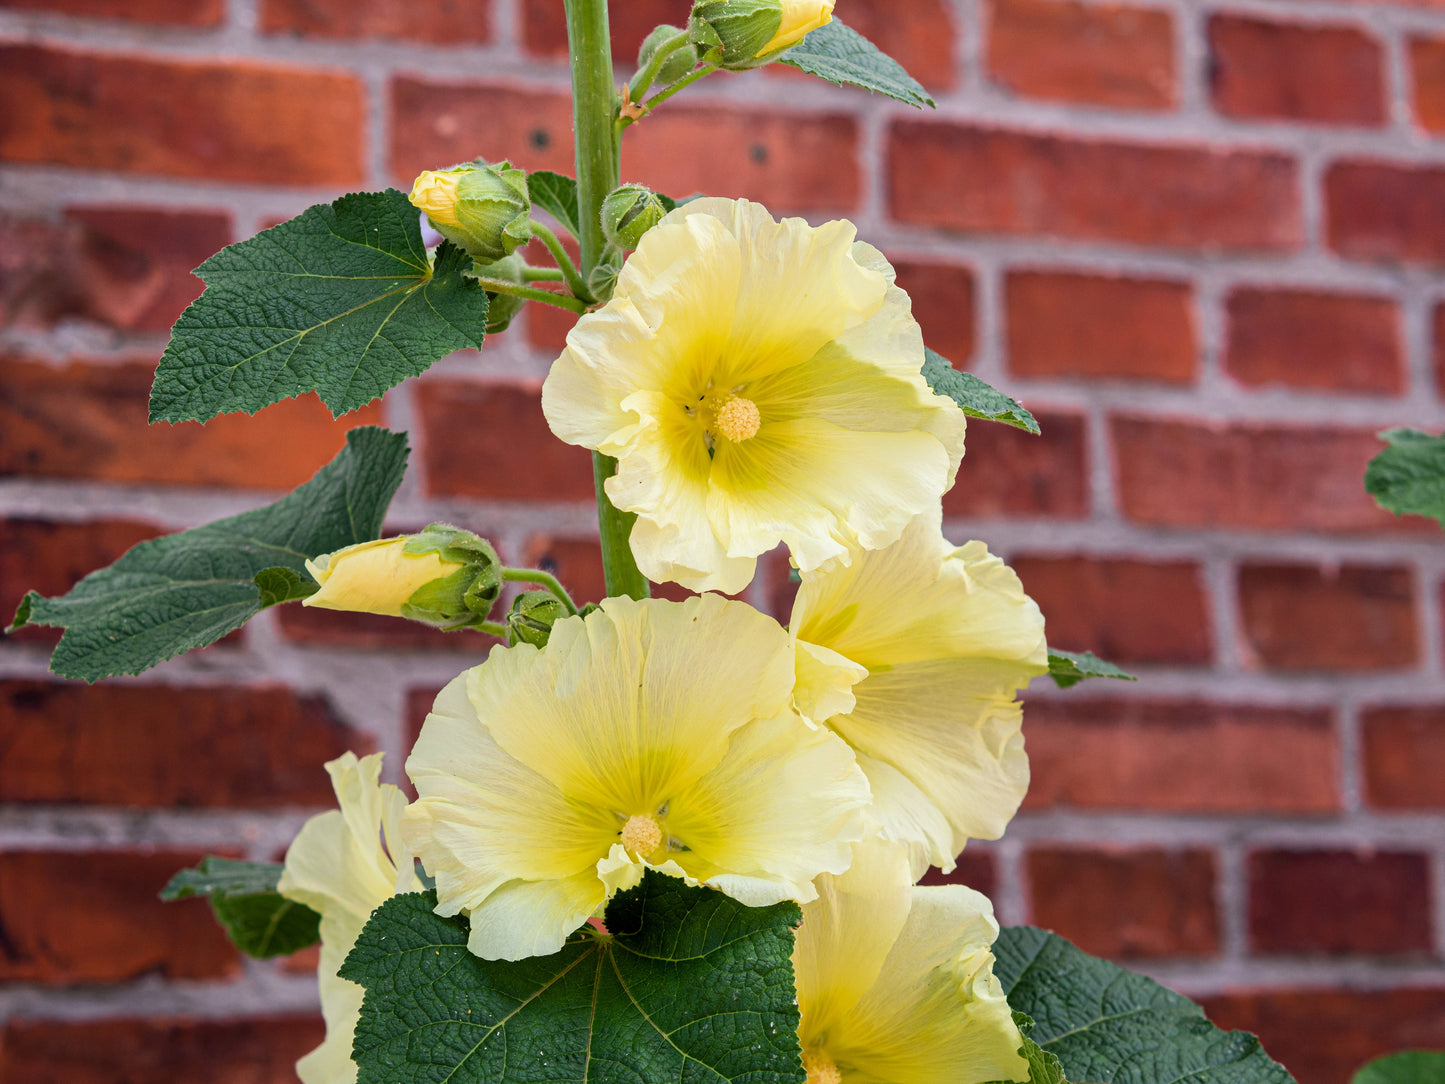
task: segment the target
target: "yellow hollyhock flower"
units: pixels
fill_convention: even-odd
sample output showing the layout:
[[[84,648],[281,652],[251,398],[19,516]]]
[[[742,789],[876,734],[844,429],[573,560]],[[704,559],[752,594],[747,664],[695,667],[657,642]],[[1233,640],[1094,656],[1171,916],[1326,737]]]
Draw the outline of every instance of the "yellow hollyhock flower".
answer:
[[[774,37],[758,51],[757,56],[762,56],[789,48],[799,42],[807,34],[831,21],[835,0],[782,0],[781,23]]]
[[[913,521],[893,546],[856,555],[851,565],[834,564],[815,572],[804,572],[789,624],[797,646],[797,707],[809,718],[824,723],[853,747],[869,779],[883,836],[912,845],[917,875],[931,863],[949,871],[969,838],[997,839],[1019,806],[1030,780],[1021,731],[1022,707],[1014,694],[1048,669],[1043,617],[1012,571],[978,541],[956,548],[942,536],[938,507]]]
[[[278,891],[286,897],[311,908],[321,914],[319,982],[326,1037],[323,1044],[299,1060],[295,1069],[303,1084],[355,1084],[358,1069],[350,1057],[364,994],[362,987],[336,975],[373,911],[395,893],[422,891],[424,887],[415,874],[412,856],[403,846],[398,823],[407,800],[396,786],[379,784],[382,754],[375,754],[359,759],[350,752],[326,764],[340,808],[309,818],[288,849]]]
[[[436,880],[440,915],[469,914],[471,951],[487,959],[516,959],[553,952],[615,892],[639,883],[646,867],[714,886],[750,906],[813,899],[815,876],[848,868],[851,841],[861,838],[868,789],[849,749],[824,729],[812,727],[790,708],[794,671],[788,635],[775,622],[745,604],[707,595],[680,602],[611,598],[589,616],[560,619],[543,651],[528,644],[493,649],[486,662],[455,679],[438,697],[406,766],[420,796],[402,818],[407,841]]]
[[[321,588],[303,601],[303,605],[400,617],[403,607],[416,591],[433,582],[450,576],[468,567],[466,562],[445,560],[439,552],[407,553],[408,535],[361,543],[306,561],[306,567]]]
[[[675,581],[693,590],[739,591],[751,580],[758,555],[784,541],[798,566],[808,572],[833,558],[848,560],[852,548],[876,549],[894,541],[912,516],[935,504],[953,481],[963,450],[965,417],[952,401],[934,394],[920,374],[924,356],[920,329],[888,262],[843,220],[813,228],[801,219],[774,220],[763,207],[746,201],[699,199],[677,208],[645,234],[623,268],[611,302],[578,320],[543,387],[543,410],[558,437],[619,459],[619,471],[605,486],[615,505],[638,516],[629,541],[640,568],[653,581]]]
[[[1027,1061],[1018,1053],[1023,1041],[993,970],[991,946],[999,931],[987,897],[962,886],[913,887],[906,852],[902,847],[875,839],[855,846],[854,864],[844,875],[818,878],[818,900],[805,904],[793,956],[800,1014],[799,1036],[808,1084],[979,1084],[990,1081],[1028,1081]]]

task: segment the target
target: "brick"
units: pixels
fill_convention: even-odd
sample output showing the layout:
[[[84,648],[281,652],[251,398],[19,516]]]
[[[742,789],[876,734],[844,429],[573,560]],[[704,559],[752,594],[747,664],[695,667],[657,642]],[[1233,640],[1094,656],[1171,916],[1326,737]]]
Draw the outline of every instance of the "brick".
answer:
[[[1024,714],[1024,734],[1033,777],[1025,803],[1027,809],[1070,808],[1225,814],[1284,813],[1314,815],[1338,811],[1339,747],[1331,712],[1178,700],[1128,699],[1030,700]]]
[[[539,568],[556,576],[579,605],[588,602],[600,602],[606,595],[604,573],[600,544],[596,538],[560,537],[548,534],[537,534],[528,539],[524,553],[524,559],[527,567]]]
[[[942,122],[895,121],[888,134],[888,207],[899,222],[970,232],[1042,235],[1081,240],[1104,240],[1209,251],[1224,250],[1291,251],[1303,244],[1297,163],[1286,155],[1186,145],[1075,139]],[[940,183],[943,178],[963,179],[961,183]]]
[[[1110,420],[1120,503],[1125,515],[1136,522],[1163,526],[1202,528],[1236,527],[1255,530],[1347,532],[1416,530],[1435,526],[1427,521],[1399,520],[1377,507],[1364,491],[1362,480],[1366,464],[1383,446],[1372,429],[1232,424],[1120,415]]]
[[[1431,321],[1431,357],[1436,389],[1445,393],[1445,303],[1438,303],[1433,310]]]
[[[452,651],[484,653],[496,640],[473,630],[443,631],[409,620],[378,615],[354,613],[295,605],[281,607],[276,612],[279,630],[286,639],[306,645],[380,651]]]
[[[1202,1000],[1207,1014],[1220,1028],[1245,1030],[1257,1034],[1269,1054],[1282,1062],[1296,1079],[1314,1084],[1349,1084],[1360,1066],[1377,1057],[1403,1049],[1445,1049],[1445,987],[1420,987],[1408,989],[1284,989],[1229,992]]]
[[[1299,671],[1379,670],[1412,667],[1419,662],[1413,576],[1409,568],[1348,565],[1331,568],[1289,564],[1245,563],[1239,570],[1240,609],[1245,642],[1252,657],[1266,668]]]
[[[0,9],[26,10],[91,18],[122,20],[143,23],[204,28],[218,26],[224,17],[223,0],[0,0]]]
[[[424,446],[428,494],[533,501],[591,500],[595,497],[589,451],[563,443],[551,433],[541,409],[539,385],[479,385],[432,379],[418,384],[415,392],[418,415],[427,436]]]
[[[1032,516],[1075,519],[1087,516],[1089,508],[1085,420],[1080,414],[1040,410],[1034,412],[1042,434],[1035,435],[998,423],[971,420],[966,437],[967,450],[953,488],[943,496],[944,515],[989,516]]]
[[[1026,866],[1031,898],[1031,922],[1064,936],[1088,953],[1116,959],[1211,956],[1219,951],[1219,925],[1215,887],[1216,883],[1214,852],[1200,849],[1173,851],[1152,849],[1035,847],[1027,853]]]
[[[190,271],[232,240],[231,219],[223,212],[172,212],[153,208],[71,207],[59,223],[0,215],[0,326],[48,328],[69,319],[92,321],[123,331],[165,331],[200,293],[203,285]]]
[[[1432,133],[1445,131],[1445,39],[1413,37],[1408,40],[1413,106],[1418,123]]]
[[[991,80],[1017,94],[1027,97],[1129,109],[1170,109],[1178,103],[1173,20],[1168,11],[1115,4],[1087,4],[1063,0],[992,0],[988,7],[987,70]]]
[[[1365,710],[1361,720],[1363,775],[1366,800],[1371,807],[1393,810],[1422,809],[1445,810],[1445,706],[1387,706]]]
[[[574,170],[570,95],[515,85],[450,84],[398,76],[391,84],[392,136],[389,159],[395,182],[408,188],[419,171],[444,167],[479,156],[493,160],[505,157],[527,170],[548,169],[572,174]]]
[[[1093,557],[1088,555],[1038,556],[1023,554],[1009,561],[1046,616],[1049,643],[1071,650],[1090,650],[1120,663],[1208,664],[1212,658],[1211,619],[1202,568],[1192,561],[1157,562],[1126,558]]]
[[[305,482],[344,446],[347,429],[381,422],[378,403],[334,420],[314,395],[273,405],[254,416],[239,414],[220,417],[204,425],[195,422],[146,424],[153,362],[74,362],[58,367],[31,360],[0,357],[0,475],[92,479],[119,482],[225,486],[267,490],[290,489]]]
[[[1261,850],[1248,855],[1249,900],[1248,918],[1251,949],[1258,954],[1288,955],[1429,953],[1432,943],[1429,857],[1425,853]]]
[[[1354,259],[1392,263],[1445,263],[1445,168],[1363,160],[1341,160],[1329,165],[1324,178],[1328,241],[1336,252]]]
[[[896,257],[891,260],[897,273],[897,285],[908,293],[912,302],[912,313],[922,327],[925,343],[958,366],[964,365],[973,355],[975,348],[975,277],[972,268],[908,257]]]
[[[319,1014],[305,1016],[199,1020],[180,1018],[121,1019],[78,1021],[9,1019],[0,1033],[0,1078],[28,1084],[175,1084],[179,1081],[206,1081],[210,1084],[295,1084],[294,1062],[324,1039],[324,1025]]]
[[[0,981],[61,984],[85,982],[115,983],[157,972],[170,979],[219,979],[238,973],[240,958],[202,900],[162,903],[156,895],[177,870],[196,864],[203,852],[12,852],[0,854],[0,927],[7,935],[0,943]]]
[[[476,44],[490,40],[492,19],[490,0],[414,0],[402,6],[384,0],[263,0],[259,18],[262,33],[282,33],[305,37],[412,41],[442,45]]]
[[[657,24],[684,25],[689,9],[673,0],[631,0],[625,4],[611,6],[609,25],[614,64],[622,71],[631,70],[643,40]],[[547,0],[522,0],[520,13],[523,45],[532,54],[555,59],[565,59],[567,55],[567,34],[564,8]]]
[[[919,883],[925,885],[961,884],[993,898],[997,888],[997,864],[993,852],[981,849],[971,849],[957,856],[957,865],[951,873],[945,875],[936,867],[930,867]]]
[[[442,688],[441,686],[426,686],[407,689],[405,708],[405,730],[406,748],[408,752],[415,743],[420,733],[424,722]]]
[[[1104,277],[1068,272],[1012,271],[1004,279],[1008,366],[1015,374],[1033,377],[1093,377],[1139,379],[1178,384],[1193,383],[1197,373],[1196,318],[1191,286],[1183,282]]]
[[[1228,329],[1223,367],[1236,379],[1248,386],[1281,385],[1309,390],[1393,394],[1406,390],[1405,363],[1398,308],[1390,298],[1292,290],[1242,288],[1231,291],[1226,302]]]
[[[24,679],[0,680],[0,801],[15,803],[92,804],[149,808],[281,808],[299,805],[331,806],[335,801],[322,763],[350,749],[365,753],[370,739],[339,722],[321,697],[300,696],[282,687],[170,686],[146,683],[85,686]]]
[[[1355,27],[1274,22],[1240,15],[1214,14],[1208,23],[1211,96],[1215,108],[1225,116],[1355,125],[1383,125],[1386,120],[1382,47],[1374,38]]]
[[[199,179],[249,181],[288,185],[358,185],[362,180],[365,98],[362,84],[351,75],[232,60],[212,63],[168,61],[68,51],[13,43],[0,48],[0,97],[9,103],[0,124],[0,160]]]

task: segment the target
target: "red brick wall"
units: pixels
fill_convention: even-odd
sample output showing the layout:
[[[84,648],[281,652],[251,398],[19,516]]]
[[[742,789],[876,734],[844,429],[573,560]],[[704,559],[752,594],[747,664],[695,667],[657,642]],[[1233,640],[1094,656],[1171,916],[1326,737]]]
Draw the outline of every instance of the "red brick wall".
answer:
[[[1364,465],[1386,425],[1445,426],[1445,3],[1269,0],[841,0],[837,12],[919,73],[941,104],[927,115],[784,73],[712,79],[629,134],[627,173],[679,195],[705,188],[818,219],[845,213],[896,260],[933,346],[1024,400],[1042,420],[1042,438],[978,423],[947,511],[951,537],[982,537],[1016,564],[1063,648],[1094,648],[1142,673],[1140,685],[1034,693],[1025,719],[1035,786],[1005,841],[969,852],[965,876],[993,894],[1004,921],[1038,921],[1203,998],[1220,1023],[1254,1028],[1306,1084],[1342,1084],[1358,1060],[1401,1045],[1445,1047],[1445,537],[1434,525],[1379,514],[1360,489]],[[340,446],[345,425],[378,421],[411,431],[417,453],[391,522],[402,529],[445,517],[491,535],[512,561],[551,561],[585,597],[601,593],[586,456],[548,435],[535,396],[558,339],[558,321],[534,317],[338,424],[310,400],[200,426],[144,427],[147,378],[171,322],[199,286],[186,272],[217,247],[350,189],[408,183],[414,171],[478,154],[571,169],[561,0],[0,0],[0,610],[31,586],[53,593],[149,534],[204,522],[296,484]],[[64,1083],[204,1079],[271,1084],[318,1034],[305,962],[243,966],[210,929],[204,905],[152,901],[168,871],[207,849],[272,858],[327,793],[319,762],[347,746],[388,749],[393,774],[427,696],[477,655],[467,639],[295,610],[270,613],[221,645],[145,676],[85,690],[46,678],[47,633],[26,632],[0,649],[0,1078]],[[657,20],[682,20],[688,0],[615,3],[623,57]],[[790,593],[776,561],[750,597],[777,609]]]

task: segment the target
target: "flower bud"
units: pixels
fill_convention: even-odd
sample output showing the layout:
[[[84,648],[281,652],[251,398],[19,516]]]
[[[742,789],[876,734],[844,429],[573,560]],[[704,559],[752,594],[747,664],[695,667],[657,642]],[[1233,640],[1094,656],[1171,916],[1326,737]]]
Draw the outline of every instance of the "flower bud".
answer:
[[[676,50],[664,60],[654,80],[655,86],[667,86],[677,81],[690,72],[699,60],[696,45],[689,44]],[[679,27],[664,24],[658,26],[649,34],[640,47],[637,61],[639,70],[648,65],[661,45],[687,32]]]
[[[608,241],[622,250],[634,250],[645,232],[657,224],[668,211],[657,195],[645,186],[637,184],[625,184],[615,189],[605,197],[601,210],[601,220],[603,232]]]
[[[601,259],[588,275],[587,285],[590,293],[598,302],[604,303],[611,299],[624,261],[621,251],[613,245],[608,245],[604,249]]]
[[[500,594],[502,584],[500,562],[491,544],[474,534],[445,524],[432,524],[418,534],[360,543],[306,562],[307,569],[321,587],[302,604],[330,609],[403,617],[446,629],[481,625]]]
[[[506,620],[509,644],[527,643],[540,648],[546,646],[554,623],[569,613],[559,598],[549,591],[538,590],[521,593],[514,599]]]
[[[468,252],[478,264],[489,264],[510,255],[531,237],[530,219],[531,207],[525,172],[503,161],[495,164],[481,162],[468,164],[444,171],[425,171],[417,177],[409,198],[413,204],[425,213],[434,228],[445,237]]]
[[[809,32],[831,21],[834,0],[697,0],[689,21],[689,34],[701,53],[721,50],[719,64],[729,70],[742,70],[768,63],[779,53],[796,44]]]

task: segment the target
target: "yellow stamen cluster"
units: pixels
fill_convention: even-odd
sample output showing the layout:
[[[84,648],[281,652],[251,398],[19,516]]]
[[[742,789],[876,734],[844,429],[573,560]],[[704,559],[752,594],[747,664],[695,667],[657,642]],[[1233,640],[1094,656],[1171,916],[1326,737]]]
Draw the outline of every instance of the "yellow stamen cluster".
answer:
[[[755,436],[760,428],[761,417],[757,405],[749,399],[734,395],[728,398],[718,409],[715,416],[715,428],[717,433],[734,443],[739,443]]]
[[[621,832],[621,843],[625,849],[641,857],[645,857],[653,853],[662,842],[663,833],[656,820],[646,815],[633,815],[627,820]]]
[[[815,1049],[806,1053],[803,1060],[804,1068],[807,1073],[805,1084],[842,1084],[842,1074],[838,1067],[823,1051]]]

